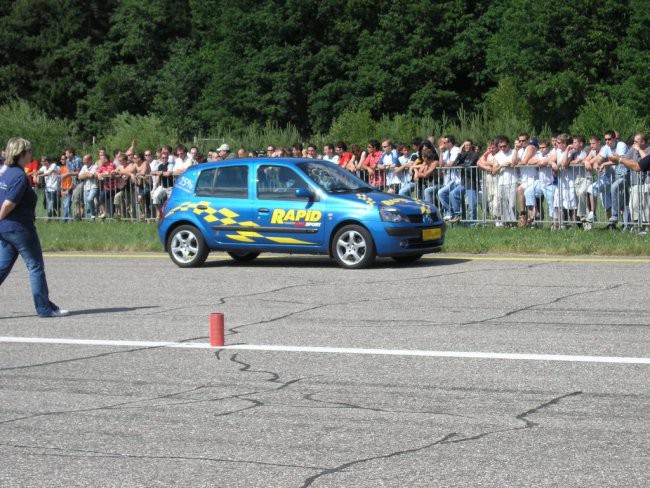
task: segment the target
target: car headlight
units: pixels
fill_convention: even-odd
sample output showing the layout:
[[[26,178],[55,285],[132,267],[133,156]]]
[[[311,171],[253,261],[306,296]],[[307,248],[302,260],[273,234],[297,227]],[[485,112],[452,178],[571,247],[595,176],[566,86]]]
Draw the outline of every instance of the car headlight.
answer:
[[[394,207],[386,206],[380,206],[379,209],[380,216],[382,221],[399,223],[400,222],[410,222],[407,216]]]

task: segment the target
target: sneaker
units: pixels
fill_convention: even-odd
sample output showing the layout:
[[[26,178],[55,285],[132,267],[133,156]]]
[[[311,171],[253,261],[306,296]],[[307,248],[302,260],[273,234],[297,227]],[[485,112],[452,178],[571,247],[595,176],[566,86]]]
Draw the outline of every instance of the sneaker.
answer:
[[[447,214],[444,216],[444,220],[447,221],[451,220],[451,216]]]
[[[612,223],[617,223],[618,221],[618,217],[617,217],[611,216],[613,217],[610,217],[608,221],[609,221],[610,225]]]
[[[494,224],[496,225],[494,226],[499,228],[504,226],[503,222],[499,221],[498,221]]]
[[[592,211],[590,211],[587,218],[588,221],[593,223],[594,219],[594,212]]]
[[[58,308],[60,309],[54,310],[48,315],[41,315],[40,317],[46,318],[55,317],[64,317],[69,315],[71,313],[67,310],[62,309]]]
[[[461,220],[461,216],[458,215],[454,215],[449,221],[450,224],[454,224],[460,221]]]

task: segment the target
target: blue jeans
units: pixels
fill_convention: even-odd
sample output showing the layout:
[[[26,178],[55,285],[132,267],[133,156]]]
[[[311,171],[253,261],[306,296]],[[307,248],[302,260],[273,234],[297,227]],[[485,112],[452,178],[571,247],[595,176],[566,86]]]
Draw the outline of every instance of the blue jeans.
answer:
[[[0,233],[0,286],[9,274],[19,254],[25,262],[29,272],[29,276],[35,307],[39,316],[47,316],[59,308],[49,300],[49,293],[45,273],[45,268],[40,241],[35,229],[29,230]]]
[[[58,216],[58,208],[59,204],[58,199],[58,191],[54,191],[46,190],[45,192],[47,215],[49,218],[54,217],[56,212]]]
[[[84,190],[85,215],[88,220],[96,216],[95,199],[98,193],[98,189],[93,188],[88,190]]]
[[[451,191],[450,196],[452,211],[454,216],[461,216],[462,214],[463,197],[466,196],[468,209],[467,220],[474,221],[477,219],[477,193],[475,190],[471,189],[466,190],[463,185],[458,185]]]
[[[428,203],[432,204],[436,203],[434,201],[437,190],[438,187],[433,183],[431,183],[431,185],[424,190],[424,201]]]
[[[415,184],[411,182],[408,182],[401,185],[398,195],[403,196],[409,197],[411,196],[411,192],[415,189]]]
[[[450,201],[450,194],[452,190],[456,187],[456,183],[451,182],[442,187],[438,192],[438,198],[442,207],[444,208],[444,212],[445,216],[452,216],[452,209]]]
[[[69,189],[65,195],[62,195],[63,211],[63,222],[68,222],[72,221],[72,215],[71,211],[72,197],[73,189]]]

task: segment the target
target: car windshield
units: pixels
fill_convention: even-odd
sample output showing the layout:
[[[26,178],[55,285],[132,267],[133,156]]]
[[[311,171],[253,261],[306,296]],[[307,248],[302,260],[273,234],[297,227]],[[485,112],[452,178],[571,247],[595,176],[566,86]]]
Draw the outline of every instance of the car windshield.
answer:
[[[310,162],[303,162],[297,163],[298,167],[321,188],[328,193],[364,192],[373,190],[373,188],[350,172],[332,163],[324,161],[314,161]]]

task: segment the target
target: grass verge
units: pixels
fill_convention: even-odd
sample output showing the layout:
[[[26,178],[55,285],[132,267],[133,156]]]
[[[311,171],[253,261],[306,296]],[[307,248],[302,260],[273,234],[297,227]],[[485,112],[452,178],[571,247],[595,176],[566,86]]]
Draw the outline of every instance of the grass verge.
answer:
[[[468,228],[459,227],[448,229],[446,242],[442,252],[479,254],[483,253],[500,254],[508,253],[516,254],[640,256],[650,256],[650,237],[627,233],[597,229],[587,232],[579,230],[565,230],[553,232],[547,229],[494,228]],[[122,251],[161,252],[162,246],[157,237],[157,226],[153,223],[109,222],[74,222],[67,224],[38,220],[37,226],[43,249],[47,251],[105,251],[118,252]]]

